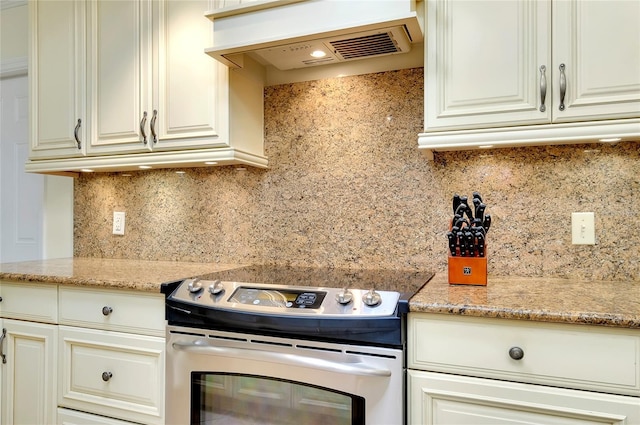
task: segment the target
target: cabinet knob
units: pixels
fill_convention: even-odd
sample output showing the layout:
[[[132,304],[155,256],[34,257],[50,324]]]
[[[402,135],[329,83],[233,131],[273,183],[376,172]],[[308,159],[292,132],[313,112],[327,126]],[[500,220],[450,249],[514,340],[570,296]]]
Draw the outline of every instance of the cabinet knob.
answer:
[[[102,314],[105,316],[107,316],[112,313],[113,310],[112,307],[108,306],[104,306],[102,309]]]
[[[2,302],[2,297],[0,297],[0,302]]]
[[[113,375],[111,372],[108,372],[106,371],[102,373],[102,380],[106,382],[110,380]]]
[[[509,355],[512,359],[517,360],[521,360],[524,356],[524,351],[519,347],[513,347],[509,349]]]

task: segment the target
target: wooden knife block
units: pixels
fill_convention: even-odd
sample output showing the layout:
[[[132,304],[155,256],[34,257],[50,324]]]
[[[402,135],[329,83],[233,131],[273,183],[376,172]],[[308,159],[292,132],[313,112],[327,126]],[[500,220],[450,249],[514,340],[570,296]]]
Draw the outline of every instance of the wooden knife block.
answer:
[[[448,262],[448,280],[450,285],[487,285],[487,264],[486,245],[485,248],[485,257],[474,257],[452,256],[449,253]]]

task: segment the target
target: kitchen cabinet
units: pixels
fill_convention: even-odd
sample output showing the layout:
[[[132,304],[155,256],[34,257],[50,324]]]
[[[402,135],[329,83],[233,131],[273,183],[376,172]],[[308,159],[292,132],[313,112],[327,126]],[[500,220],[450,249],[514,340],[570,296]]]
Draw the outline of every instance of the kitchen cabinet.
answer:
[[[66,138],[63,150],[52,143],[39,142],[32,147],[26,171],[49,173],[79,172],[85,169],[96,171],[134,170],[140,167],[158,168],[240,164],[267,167],[263,146],[263,73],[248,59],[248,66],[233,73],[203,53],[212,36],[209,22],[203,15],[211,7],[210,0],[174,1],[137,0],[126,2],[101,1],[89,2],[58,2],[48,7],[31,6],[31,23],[38,29],[37,40],[44,40],[60,31],[65,36],[56,47],[67,56],[46,52],[47,43],[32,44],[31,60],[41,69],[60,68],[51,78],[54,82],[64,77],[66,86],[53,88],[32,99],[39,116],[32,112],[32,130],[36,135],[47,130],[43,125],[53,121],[59,134],[73,135],[78,116],[82,116],[78,137],[82,143]],[[77,77],[73,87],[77,96],[73,98],[82,108],[80,112],[71,112],[69,98],[60,105],[58,100],[63,93],[67,96],[70,77]],[[38,25],[50,8],[60,19]],[[53,110],[57,111],[50,120],[38,119]],[[57,66],[61,56],[71,64]],[[80,29],[74,32],[68,29],[71,22]],[[37,103],[47,93],[49,101]],[[34,74],[32,86],[39,81]],[[72,114],[72,126],[67,125]]]
[[[595,423],[610,422],[638,423],[640,419],[640,336],[637,331],[582,325],[542,323],[421,313],[410,313],[408,327],[408,415],[410,424],[473,424],[490,422],[511,423]]]
[[[419,144],[421,148],[448,150],[492,145],[505,146],[582,142],[609,136],[627,138],[640,135],[640,3],[624,1],[549,0],[545,1],[521,0],[512,2],[427,0],[427,40],[425,47],[425,132],[419,135]]]
[[[101,290],[61,286],[59,292],[59,374],[58,405],[62,408],[71,409],[95,416],[95,422],[104,421],[104,417],[145,424],[164,424],[164,375],[165,371],[164,298],[161,294],[151,294],[128,291]],[[59,424],[70,418],[63,412],[59,417]]]
[[[0,282],[0,323],[3,337],[0,351],[3,353],[0,391],[2,395],[0,423],[4,424],[25,423],[54,423],[56,414],[57,348],[57,290],[56,286],[41,286],[25,284],[13,284],[9,282]]]
[[[28,8],[31,36],[29,42],[30,63],[29,68],[30,102],[30,159],[42,158],[73,157],[86,155],[87,128],[86,91],[86,39],[85,12],[86,2],[81,0],[63,1],[28,1]]]

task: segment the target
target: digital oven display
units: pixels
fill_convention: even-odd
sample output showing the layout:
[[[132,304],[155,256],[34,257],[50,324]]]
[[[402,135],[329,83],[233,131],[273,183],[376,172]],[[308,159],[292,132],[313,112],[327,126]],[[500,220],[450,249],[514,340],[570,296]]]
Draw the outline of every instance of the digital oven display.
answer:
[[[287,289],[267,289],[251,287],[238,287],[227,301],[241,304],[280,308],[293,308],[316,309],[320,307],[327,292],[321,291],[289,290]]]

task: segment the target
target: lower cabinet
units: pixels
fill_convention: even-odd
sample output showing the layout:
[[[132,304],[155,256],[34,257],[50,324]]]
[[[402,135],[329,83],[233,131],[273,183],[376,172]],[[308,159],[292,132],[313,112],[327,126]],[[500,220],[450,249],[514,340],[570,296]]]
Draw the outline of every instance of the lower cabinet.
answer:
[[[157,424],[163,423],[164,409],[164,342],[162,338],[116,332],[60,326],[59,335],[59,352],[60,372],[58,405],[106,416],[129,420],[140,423]]]
[[[449,424],[453,425],[472,424],[582,424],[640,424],[640,399],[631,397],[573,390],[440,373],[436,373],[411,370],[408,372],[409,412],[409,424]]]
[[[56,402],[57,358],[56,352],[57,342],[57,325],[6,319],[1,320],[4,339],[2,346],[2,424],[50,424],[55,423],[56,411]]]
[[[640,424],[640,334],[637,330],[573,324],[560,324],[458,316],[443,314],[409,313],[407,353],[408,424],[421,424],[539,424]]]
[[[164,297],[160,294],[61,286],[59,290],[58,399],[58,423],[121,424],[108,418],[144,424],[156,425],[164,423],[165,349],[164,326]],[[81,412],[68,412],[65,408]]]

